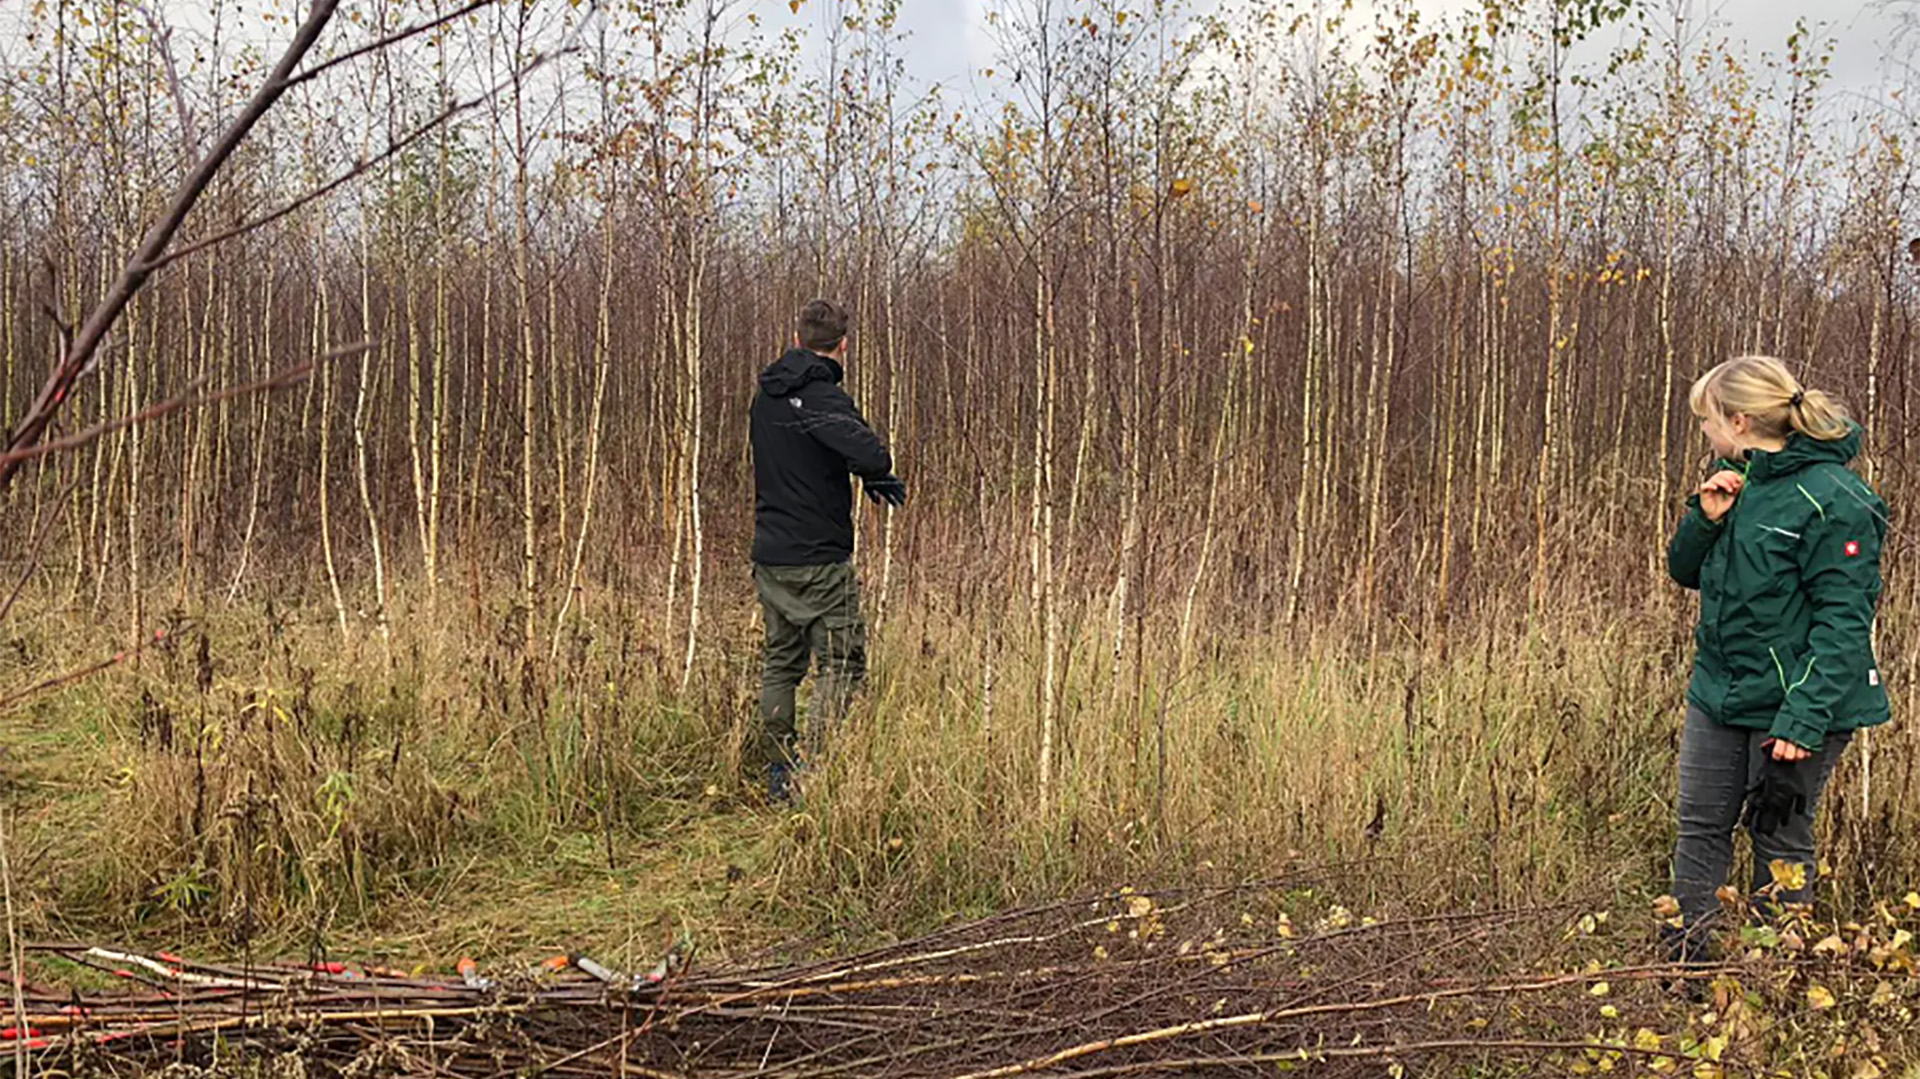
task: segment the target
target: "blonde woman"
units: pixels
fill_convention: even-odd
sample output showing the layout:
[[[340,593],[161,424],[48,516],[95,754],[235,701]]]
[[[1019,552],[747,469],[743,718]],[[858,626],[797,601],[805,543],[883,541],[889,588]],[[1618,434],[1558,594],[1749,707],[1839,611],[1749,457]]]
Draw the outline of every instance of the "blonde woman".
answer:
[[[1813,820],[1821,791],[1855,730],[1888,721],[1890,704],[1873,651],[1873,622],[1881,587],[1880,556],[1887,525],[1887,506],[1848,464],[1861,452],[1862,431],[1827,393],[1805,389],[1778,359],[1743,356],[1717,366],[1692,385],[1689,402],[1719,462],[1693,499],[1667,550],[1668,572],[1677,583],[1702,594],[1679,766],[1678,830],[1673,887],[1686,928],[1667,941],[1675,960],[1701,960],[1732,858],[1734,828],[1743,824],[1753,840],[1755,893],[1773,882],[1769,867],[1775,860],[1806,867],[1808,886],[1776,893],[1781,902],[1806,902],[1814,875]]]

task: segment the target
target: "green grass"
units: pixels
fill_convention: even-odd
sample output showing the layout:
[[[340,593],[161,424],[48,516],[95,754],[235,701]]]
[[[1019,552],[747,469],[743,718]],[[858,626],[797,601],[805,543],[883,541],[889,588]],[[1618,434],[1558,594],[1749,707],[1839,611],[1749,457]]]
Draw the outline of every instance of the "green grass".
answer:
[[[1172,628],[1148,623],[1149,646],[1115,678],[1101,614],[1067,617],[1055,792],[1044,813],[1039,801],[1039,649],[1022,611],[960,611],[948,596],[896,607],[875,644],[873,681],[796,814],[764,806],[747,753],[757,678],[751,610],[717,610],[686,692],[660,628],[604,596],[562,640],[556,663],[521,656],[509,605],[402,610],[386,643],[366,625],[345,641],[327,611],[213,607],[163,649],[33,703],[10,718],[3,778],[23,921],[29,933],[232,952],[329,952],[431,966],[465,953],[505,961],[578,948],[625,960],[651,954],[683,929],[725,954],[797,937],[854,945],[1076,889],[1193,879],[1262,877],[1283,866],[1342,863],[1326,890],[1357,909],[1399,910],[1526,903],[1573,896],[1595,909],[1636,909],[1664,889],[1675,746],[1687,660],[1682,612],[1565,610],[1541,619],[1485,617],[1441,651],[1403,642],[1366,655],[1330,629],[1294,637],[1209,635],[1183,671],[1164,645]],[[1842,797],[1826,828],[1830,905],[1853,910],[1916,879],[1915,737],[1898,727],[1876,736],[1873,804]],[[17,629],[28,659],[5,674],[17,685],[112,654],[112,629],[55,613]],[[1863,782],[1856,753],[1834,782],[1850,792]],[[203,692],[198,652],[203,633],[213,678]]]

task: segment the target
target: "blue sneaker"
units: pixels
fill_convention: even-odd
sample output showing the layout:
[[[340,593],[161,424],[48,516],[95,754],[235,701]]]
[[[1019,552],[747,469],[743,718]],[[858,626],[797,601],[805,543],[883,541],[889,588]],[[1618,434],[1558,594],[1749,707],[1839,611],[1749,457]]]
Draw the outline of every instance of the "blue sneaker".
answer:
[[[779,760],[769,764],[767,792],[769,800],[775,804],[790,805],[794,804],[793,777],[793,767],[787,761]]]

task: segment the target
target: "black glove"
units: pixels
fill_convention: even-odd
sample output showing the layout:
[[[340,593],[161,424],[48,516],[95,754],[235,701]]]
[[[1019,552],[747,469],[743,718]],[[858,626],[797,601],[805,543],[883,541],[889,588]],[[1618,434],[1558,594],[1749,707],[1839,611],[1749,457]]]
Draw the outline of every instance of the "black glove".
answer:
[[[880,479],[867,479],[862,482],[866,496],[877,504],[883,503],[895,507],[903,506],[907,499],[907,489],[904,481],[894,475],[890,474]]]
[[[1800,763],[1779,761],[1770,757],[1764,762],[1758,781],[1748,790],[1743,821],[1751,834],[1770,836],[1798,815],[1804,814],[1808,810],[1807,769]]]

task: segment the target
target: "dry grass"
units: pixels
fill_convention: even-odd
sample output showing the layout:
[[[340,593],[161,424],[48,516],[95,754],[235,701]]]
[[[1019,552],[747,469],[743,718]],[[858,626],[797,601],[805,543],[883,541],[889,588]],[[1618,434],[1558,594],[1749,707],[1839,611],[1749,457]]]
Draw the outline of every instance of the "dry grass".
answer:
[[[1061,696],[1064,763],[1057,807],[1042,818],[1036,796],[1038,648],[1014,611],[971,608],[959,597],[926,593],[896,607],[877,642],[871,691],[793,815],[762,806],[743,752],[757,685],[752,611],[723,609],[686,695],[640,608],[600,596],[550,665],[518,655],[511,610],[443,602],[396,618],[390,645],[368,631],[347,644],[322,608],[217,608],[133,665],[41,699],[17,716],[7,769],[29,925],[38,934],[202,939],[227,948],[365,949],[420,961],[467,950],[495,955],[575,943],[646,952],[661,935],[689,925],[745,948],[796,931],[867,940],[1082,887],[1203,875],[1256,876],[1297,860],[1358,863],[1339,887],[1357,905],[1484,906],[1578,895],[1599,906],[1658,893],[1669,843],[1674,747],[1687,654],[1680,611],[1561,609],[1532,621],[1486,614],[1441,651],[1402,643],[1367,656],[1330,631],[1292,638],[1208,632],[1185,668],[1155,645],[1115,683],[1101,612],[1068,619],[1071,649]],[[1874,739],[1872,810],[1861,812],[1862,754],[1847,761],[1829,819],[1830,901],[1845,907],[1919,877],[1914,733],[1897,727]],[[22,627],[11,677],[24,682],[111,651],[109,630],[54,615]]]

